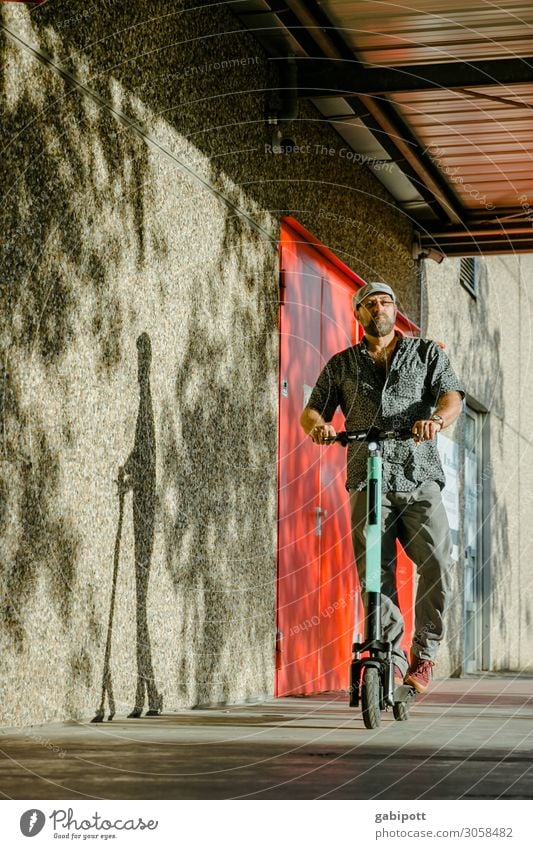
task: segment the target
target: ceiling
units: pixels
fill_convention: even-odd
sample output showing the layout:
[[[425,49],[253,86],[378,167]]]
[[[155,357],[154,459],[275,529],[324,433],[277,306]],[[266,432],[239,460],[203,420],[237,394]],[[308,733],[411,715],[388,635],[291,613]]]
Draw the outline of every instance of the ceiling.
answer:
[[[298,98],[310,99],[326,119],[381,180],[419,232],[422,251],[452,256],[533,252],[533,3],[529,0],[462,0],[406,0],[394,3],[359,0],[242,0],[228,4],[266,49],[272,60],[284,63],[289,55],[296,57]]]

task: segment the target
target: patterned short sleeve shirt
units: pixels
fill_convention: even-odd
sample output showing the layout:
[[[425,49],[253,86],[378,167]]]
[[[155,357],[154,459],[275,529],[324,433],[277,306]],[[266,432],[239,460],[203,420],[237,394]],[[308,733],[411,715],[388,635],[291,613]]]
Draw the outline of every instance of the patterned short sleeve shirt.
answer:
[[[460,392],[464,396],[464,390],[445,353],[435,342],[418,338],[399,337],[387,375],[375,363],[368,352],[365,340],[354,346],[338,353],[324,366],[308,402],[308,406],[318,411],[326,421],[330,421],[339,405],[344,415],[346,430],[361,430],[374,426],[380,429],[410,429],[416,420],[429,419],[441,395],[452,390]],[[427,441],[416,446],[414,439],[404,441],[390,440],[383,443],[382,491],[411,491],[427,480],[435,480],[442,488],[446,482],[435,440]],[[366,488],[368,450],[365,443],[352,443],[348,446],[346,487],[350,490],[362,490]]]

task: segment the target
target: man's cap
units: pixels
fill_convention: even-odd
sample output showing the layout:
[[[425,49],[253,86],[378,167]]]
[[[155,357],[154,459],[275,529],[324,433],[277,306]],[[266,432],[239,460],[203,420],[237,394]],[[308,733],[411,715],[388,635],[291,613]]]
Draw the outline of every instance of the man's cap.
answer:
[[[396,303],[396,297],[391,287],[385,283],[379,282],[369,282],[356,292],[353,298],[354,307],[358,308],[365,299],[371,295],[382,293],[390,296],[394,303]]]

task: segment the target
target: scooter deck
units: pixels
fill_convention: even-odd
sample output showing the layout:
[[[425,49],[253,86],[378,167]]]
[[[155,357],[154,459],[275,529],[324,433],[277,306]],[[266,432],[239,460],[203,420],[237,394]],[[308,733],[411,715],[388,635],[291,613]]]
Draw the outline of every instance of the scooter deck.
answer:
[[[417,696],[417,692],[413,686],[407,684],[403,684],[395,688],[394,693],[394,701],[397,702],[410,703]]]

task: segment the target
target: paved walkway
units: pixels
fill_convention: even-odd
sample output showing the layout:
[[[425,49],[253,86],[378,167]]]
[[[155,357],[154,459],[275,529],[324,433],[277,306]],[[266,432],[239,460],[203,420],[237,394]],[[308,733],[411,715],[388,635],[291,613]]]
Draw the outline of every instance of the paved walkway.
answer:
[[[347,706],[345,695],[336,693],[307,698],[289,698],[221,709],[189,710],[139,720],[116,719],[101,725],[69,723],[14,730],[0,729],[0,791],[6,799],[218,799],[241,798],[266,799],[479,799],[494,798],[521,799],[533,797],[533,678],[489,677],[435,681],[428,695],[416,699],[408,722],[396,723],[390,713],[385,713],[379,730],[365,730],[359,712]]]

